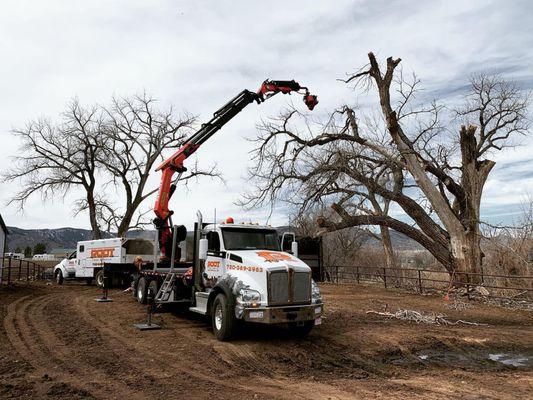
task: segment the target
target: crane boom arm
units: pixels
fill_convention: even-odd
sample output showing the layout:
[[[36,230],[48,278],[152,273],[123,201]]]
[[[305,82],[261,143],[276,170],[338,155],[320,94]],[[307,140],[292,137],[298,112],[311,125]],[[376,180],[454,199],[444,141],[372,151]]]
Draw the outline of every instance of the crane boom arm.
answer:
[[[249,104],[255,101],[259,104],[267,99],[280,92],[286,94],[293,92],[304,92],[304,102],[311,111],[318,102],[317,97],[310,94],[307,88],[301,86],[293,80],[289,81],[277,81],[265,80],[257,92],[253,92],[245,89],[214,113],[213,118],[201,126],[199,130],[186,140],[178,150],[156,168],[156,171],[162,171],[160,186],[154,209],[156,216],[154,223],[158,231],[159,243],[163,257],[167,257],[171,248],[172,235],[170,218],[173,213],[168,207],[170,199],[176,188],[172,181],[175,172],[181,173],[185,171],[184,161],[194,153],[198,148],[245,108]]]

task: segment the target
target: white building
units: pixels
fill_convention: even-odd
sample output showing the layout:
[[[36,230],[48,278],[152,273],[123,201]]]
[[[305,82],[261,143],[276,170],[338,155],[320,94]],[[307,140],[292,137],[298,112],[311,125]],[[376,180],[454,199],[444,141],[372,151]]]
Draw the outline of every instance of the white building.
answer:
[[[3,258],[4,253],[6,245],[7,234],[8,234],[7,228],[0,214],[0,256],[1,254],[0,261],[0,285],[2,282]]]

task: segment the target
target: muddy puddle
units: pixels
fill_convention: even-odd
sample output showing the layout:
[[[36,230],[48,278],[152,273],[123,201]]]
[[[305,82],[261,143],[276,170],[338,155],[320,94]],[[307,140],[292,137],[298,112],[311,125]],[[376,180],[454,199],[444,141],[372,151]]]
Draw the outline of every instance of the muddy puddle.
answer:
[[[513,353],[478,351],[470,352],[449,352],[451,351],[441,352],[429,351],[427,352],[421,352],[415,355],[423,364],[431,364],[443,366],[472,367],[485,368],[505,366],[520,368],[533,368],[533,354]]]
[[[445,367],[473,369],[475,370],[484,369],[504,369],[508,367],[523,369],[533,369],[533,352],[505,352],[481,350],[463,351],[441,350],[428,349],[409,354],[405,354],[399,351],[394,354],[390,354],[384,361],[386,363],[401,366],[420,366],[429,365]]]
[[[529,356],[521,354],[497,353],[488,354],[488,358],[492,361],[501,363],[505,365],[508,365],[516,367],[533,367],[533,356]]]

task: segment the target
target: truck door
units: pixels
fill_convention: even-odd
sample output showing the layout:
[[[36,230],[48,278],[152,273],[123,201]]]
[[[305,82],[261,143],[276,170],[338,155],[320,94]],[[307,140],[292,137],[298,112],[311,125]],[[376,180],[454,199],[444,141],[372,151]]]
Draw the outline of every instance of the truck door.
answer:
[[[206,237],[208,241],[208,247],[207,258],[205,264],[205,271],[208,279],[219,277],[223,275],[225,271],[225,252],[222,252],[220,242],[221,244],[219,233],[216,231],[211,231],[207,233]]]
[[[84,269],[87,256],[87,249],[86,249],[84,244],[79,244],[78,246],[76,259],[75,260],[75,274],[76,278],[85,277]]]
[[[67,273],[69,277],[74,277],[75,275],[77,259],[77,252],[75,251],[69,255],[65,263],[65,268]]]

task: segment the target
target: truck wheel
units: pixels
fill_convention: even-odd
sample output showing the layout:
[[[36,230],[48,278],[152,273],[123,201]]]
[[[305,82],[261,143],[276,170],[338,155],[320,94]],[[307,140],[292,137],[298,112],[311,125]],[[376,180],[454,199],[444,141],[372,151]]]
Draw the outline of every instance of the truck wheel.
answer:
[[[236,319],[234,311],[230,305],[226,296],[222,293],[217,295],[213,303],[213,306],[211,314],[213,331],[217,339],[221,341],[225,341],[231,338],[234,334],[236,323]]]
[[[147,291],[146,278],[142,277],[141,277],[138,282],[136,291],[138,303],[145,304],[147,303]]]
[[[155,300],[155,298],[158,292],[159,288],[157,280],[153,280],[149,282],[147,294],[151,289],[153,296],[153,300]]]
[[[289,329],[294,336],[300,337],[304,337],[308,335],[310,333],[314,326],[314,320],[310,320],[312,321],[306,321],[302,323],[299,324],[295,322],[291,323],[289,323]]]
[[[99,288],[103,288],[104,284],[104,272],[103,270],[99,270],[96,274],[95,279],[96,284]]]
[[[62,285],[64,281],[64,279],[63,274],[61,270],[58,270],[56,273],[55,278],[56,282],[58,285]]]

